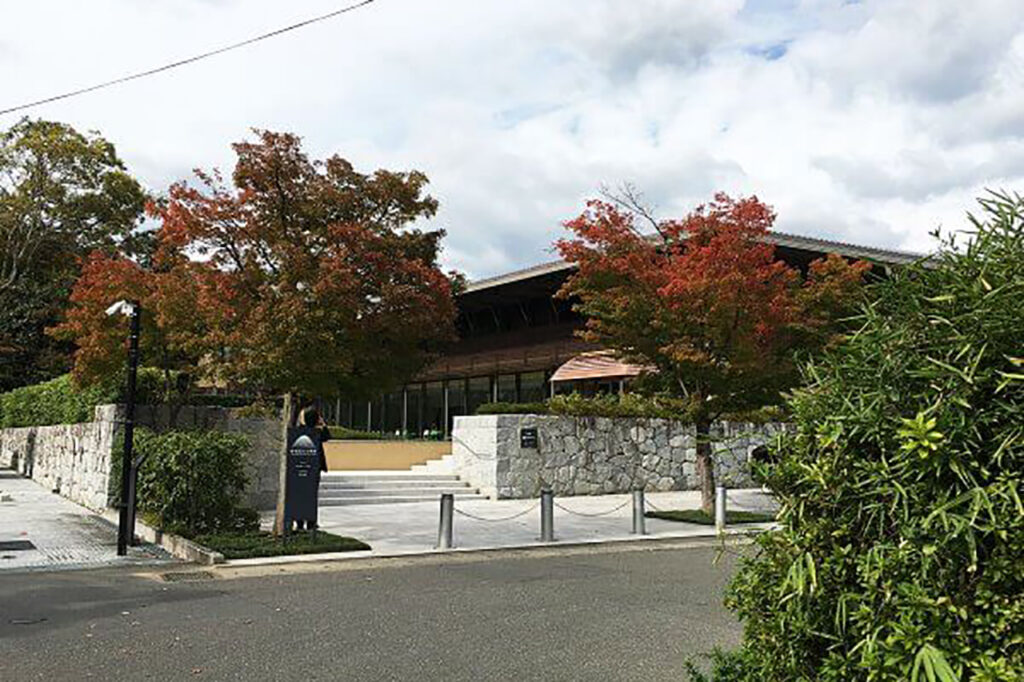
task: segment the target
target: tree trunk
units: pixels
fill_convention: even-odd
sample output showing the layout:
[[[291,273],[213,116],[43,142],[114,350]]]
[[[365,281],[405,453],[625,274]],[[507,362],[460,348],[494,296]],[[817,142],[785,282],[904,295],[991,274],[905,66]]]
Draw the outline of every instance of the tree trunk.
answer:
[[[711,421],[705,416],[700,416],[695,421],[697,442],[696,447],[696,471],[700,481],[701,505],[703,512],[709,516],[714,516],[714,501],[715,489],[714,466],[712,455],[712,444],[710,434]]]
[[[278,487],[274,529],[274,535],[279,536],[284,535],[288,529],[285,526],[285,508],[287,477],[288,435],[288,430],[296,424],[298,412],[298,399],[294,393],[289,392],[284,395],[284,402],[281,414],[282,427],[281,436],[281,447],[279,453],[279,462]]]

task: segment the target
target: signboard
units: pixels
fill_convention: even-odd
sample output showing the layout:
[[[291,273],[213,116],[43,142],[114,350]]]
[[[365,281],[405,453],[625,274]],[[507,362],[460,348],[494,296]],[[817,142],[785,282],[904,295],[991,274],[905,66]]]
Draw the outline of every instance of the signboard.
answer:
[[[536,449],[538,446],[538,437],[536,428],[520,428],[520,447],[524,449]]]
[[[320,479],[319,434],[316,429],[309,427],[291,427],[288,431],[288,448],[285,502],[285,522],[290,529],[292,521],[316,523],[318,518],[318,491]]]

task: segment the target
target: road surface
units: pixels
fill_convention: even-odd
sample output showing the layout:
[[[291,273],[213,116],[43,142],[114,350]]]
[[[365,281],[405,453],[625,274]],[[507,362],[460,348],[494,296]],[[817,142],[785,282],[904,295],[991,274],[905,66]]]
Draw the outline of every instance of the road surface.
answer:
[[[248,569],[197,581],[165,582],[167,571],[196,571],[193,567],[132,568],[0,574],[0,680],[174,680],[187,679],[236,680],[681,680],[685,658],[716,646],[735,646],[741,633],[737,621],[721,607],[722,591],[742,549],[731,549],[715,564],[715,546],[608,547],[336,563],[330,567]]]

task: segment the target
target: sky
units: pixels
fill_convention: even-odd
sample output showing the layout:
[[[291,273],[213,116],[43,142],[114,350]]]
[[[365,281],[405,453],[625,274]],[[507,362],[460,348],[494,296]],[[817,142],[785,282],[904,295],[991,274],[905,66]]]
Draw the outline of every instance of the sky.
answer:
[[[718,191],[757,196],[777,209],[777,230],[867,245],[924,252],[933,248],[932,230],[959,228],[985,188],[1024,191],[1024,6],[1017,0],[612,0],[378,0],[364,9],[180,69],[25,112],[104,134],[142,183],[158,193],[198,168],[233,168],[232,144],[259,128],[298,133],[312,158],[340,154],[361,169],[423,170],[441,207],[428,226],[447,229],[443,263],[476,279],[555,259],[550,245],[601,187],[633,183],[661,218],[681,217]],[[334,0],[55,0],[5,4],[0,30],[0,109],[180,59],[344,6]],[[15,123],[19,115],[6,115],[0,127]]]

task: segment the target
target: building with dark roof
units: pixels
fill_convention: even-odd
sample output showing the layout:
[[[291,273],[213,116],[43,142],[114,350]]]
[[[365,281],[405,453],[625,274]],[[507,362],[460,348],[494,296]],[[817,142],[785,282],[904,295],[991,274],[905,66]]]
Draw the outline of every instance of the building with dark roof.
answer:
[[[480,405],[490,402],[540,402],[553,393],[551,377],[562,365],[585,353],[592,357],[600,349],[574,336],[584,321],[573,311],[571,302],[554,297],[574,267],[565,261],[555,261],[469,283],[458,299],[457,340],[446,354],[402,389],[369,401],[337,400],[322,406],[330,421],[348,428],[392,434],[448,436],[454,416],[473,414]],[[922,255],[775,232],[768,237],[776,247],[776,257],[806,273],[811,262],[832,252],[853,260],[869,260],[881,271],[918,260]],[[595,370],[590,390],[615,390],[623,378],[608,374],[607,363],[599,363],[603,369]],[[586,380],[578,368],[588,365],[584,360],[569,374],[575,381]]]

